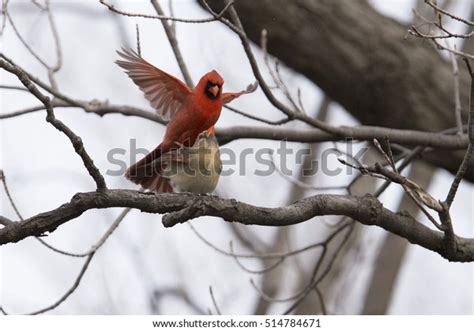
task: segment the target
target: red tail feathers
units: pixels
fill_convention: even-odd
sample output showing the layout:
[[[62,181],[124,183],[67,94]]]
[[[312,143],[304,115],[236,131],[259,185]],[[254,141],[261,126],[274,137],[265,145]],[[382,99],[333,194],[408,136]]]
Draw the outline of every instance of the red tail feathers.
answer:
[[[168,179],[160,176],[161,169],[158,162],[153,162],[160,158],[162,153],[161,145],[154,150],[139,161],[128,168],[126,174],[125,173],[126,178],[135,183],[141,185],[144,189],[148,189],[160,193],[170,193],[174,191]]]

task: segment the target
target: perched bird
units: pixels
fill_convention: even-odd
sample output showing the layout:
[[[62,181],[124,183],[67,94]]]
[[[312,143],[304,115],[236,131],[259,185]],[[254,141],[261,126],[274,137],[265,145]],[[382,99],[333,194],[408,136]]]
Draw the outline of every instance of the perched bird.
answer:
[[[154,177],[155,182],[161,181],[160,185],[152,183],[152,186],[159,186],[164,188],[164,192],[191,192],[201,194],[213,192],[218,183],[222,168],[222,164],[219,151],[219,146],[212,126],[212,128],[199,134],[193,147],[183,147],[179,149],[173,149],[152,162],[151,167],[157,169],[161,169],[159,175]]]
[[[199,134],[212,128],[218,119],[223,105],[244,94],[255,92],[258,83],[248,86],[246,90],[235,93],[225,93],[221,91],[225,80],[214,70],[204,75],[193,90],[180,80],[153,66],[132,50],[123,49],[117,52],[123,59],[115,62],[125,70],[128,75],[141,90],[159,115],[164,119],[169,121],[162,143],[150,153],[129,168],[126,173],[126,177],[133,182],[145,188],[158,192],[169,192],[170,187],[164,184],[165,182],[160,175],[163,169],[157,166],[156,160],[160,159],[162,155],[174,149],[194,146]],[[208,133],[209,137],[214,135]]]

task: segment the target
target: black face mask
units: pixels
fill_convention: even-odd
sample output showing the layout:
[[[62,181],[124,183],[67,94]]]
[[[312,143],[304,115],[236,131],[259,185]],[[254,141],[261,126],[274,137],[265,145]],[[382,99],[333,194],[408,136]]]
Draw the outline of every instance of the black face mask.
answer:
[[[212,100],[214,100],[218,98],[221,92],[221,86],[218,84],[214,84],[209,81],[207,81],[205,89],[205,93],[207,97],[208,97]],[[219,89],[217,94],[215,96],[210,90],[210,88],[217,85]]]

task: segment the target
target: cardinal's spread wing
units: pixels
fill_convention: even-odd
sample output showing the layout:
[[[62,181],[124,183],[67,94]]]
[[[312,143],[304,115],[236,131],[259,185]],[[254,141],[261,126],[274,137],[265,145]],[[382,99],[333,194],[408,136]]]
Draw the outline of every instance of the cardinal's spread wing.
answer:
[[[134,51],[122,48],[122,52],[116,51],[124,60],[117,60],[116,63],[125,70],[128,75],[134,82],[144,93],[146,97],[159,115],[165,120],[170,120],[181,110],[186,99],[193,92],[188,86],[178,79],[157,68],[146,61]]]
[[[235,99],[244,94],[248,94],[253,92],[257,89],[258,85],[258,82],[253,83],[255,84],[251,84],[247,86],[246,90],[240,92],[234,93],[223,93],[222,95],[222,99],[224,104],[228,103]]]

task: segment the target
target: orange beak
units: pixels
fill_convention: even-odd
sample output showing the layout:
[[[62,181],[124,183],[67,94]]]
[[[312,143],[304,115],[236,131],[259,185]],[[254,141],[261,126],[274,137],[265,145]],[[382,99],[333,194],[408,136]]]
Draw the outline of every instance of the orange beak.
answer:
[[[215,96],[213,97],[217,97],[219,90],[219,86],[217,85],[213,85],[213,86],[209,88],[209,90],[212,94],[213,95]]]

